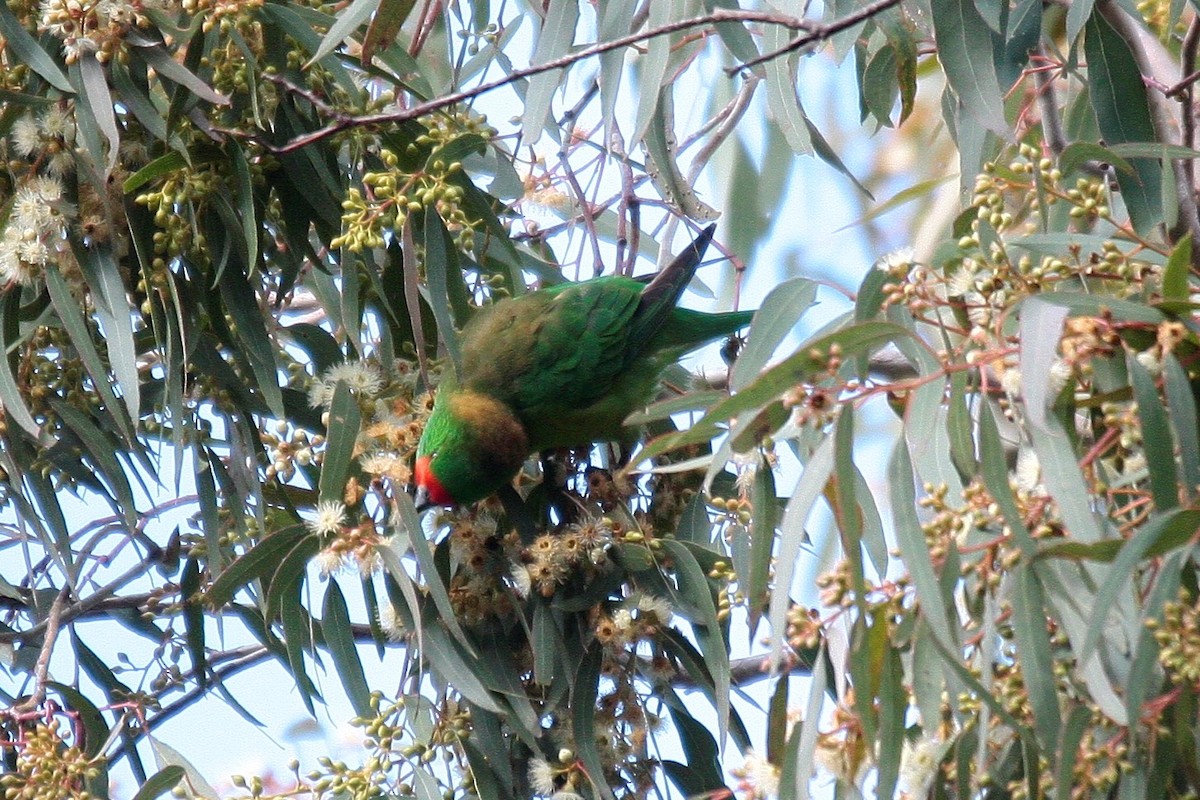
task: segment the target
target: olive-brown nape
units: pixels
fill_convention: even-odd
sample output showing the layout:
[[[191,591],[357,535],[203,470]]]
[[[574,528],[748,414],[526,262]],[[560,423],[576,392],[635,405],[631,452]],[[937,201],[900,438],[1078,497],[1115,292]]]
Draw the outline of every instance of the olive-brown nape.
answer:
[[[451,414],[457,421],[471,432],[476,456],[485,458],[490,461],[489,468],[499,473],[511,475],[519,469],[529,454],[529,439],[523,425],[506,405],[487,395],[469,390],[459,390],[449,400]]]

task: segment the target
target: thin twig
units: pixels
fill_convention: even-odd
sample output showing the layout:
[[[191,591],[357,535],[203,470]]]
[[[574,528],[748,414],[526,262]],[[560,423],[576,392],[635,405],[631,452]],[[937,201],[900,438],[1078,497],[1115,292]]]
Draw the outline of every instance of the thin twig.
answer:
[[[39,653],[33,673],[34,679],[33,693],[17,708],[32,711],[40,707],[45,698],[46,686],[48,678],[49,661],[57,639],[65,600],[69,594],[69,589],[64,586],[52,603],[47,616],[45,627],[45,638]]]
[[[805,35],[797,38],[776,50],[763,54],[740,65],[726,68],[727,75],[734,75],[793,52],[800,50],[809,45],[820,42],[842,31],[867,20],[888,9],[899,4],[901,0],[877,0],[854,13],[826,25],[810,24],[802,29],[810,31]]]
[[[794,30],[811,30],[815,33],[797,40],[797,47],[823,39],[862,21],[884,9],[898,4],[901,0],[880,0],[848,18],[824,26],[789,16],[757,11],[734,9],[717,9],[709,14],[669,22],[659,26],[593,45],[542,63],[511,71],[501,78],[421,103],[399,111],[359,116],[335,114],[335,121],[324,127],[280,144],[273,143],[257,133],[234,129],[215,128],[228,136],[253,140],[266,151],[277,154],[291,152],[350,129],[368,126],[394,125],[421,117],[535,75],[564,68],[582,60],[683,30],[726,22],[754,22],[779,25]],[[737,70],[748,68],[745,64]],[[758,61],[769,60],[766,56]]]
[[[1187,89],[1180,94],[1181,104],[1180,118],[1181,122],[1181,143],[1184,147],[1193,148],[1195,144],[1195,112],[1194,95],[1191,82]],[[1185,74],[1194,71],[1196,64],[1197,50],[1200,45],[1200,16],[1194,16],[1189,26],[1181,47],[1181,69]],[[1189,186],[1195,187],[1194,163],[1192,159],[1184,159],[1184,166]]]

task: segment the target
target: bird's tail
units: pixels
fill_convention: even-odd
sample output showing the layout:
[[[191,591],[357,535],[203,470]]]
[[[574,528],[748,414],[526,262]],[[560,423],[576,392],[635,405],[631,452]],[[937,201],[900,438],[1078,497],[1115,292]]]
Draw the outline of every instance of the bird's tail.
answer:
[[[733,333],[749,325],[755,312],[753,310],[712,313],[702,312],[689,309],[675,308],[658,335],[655,344],[665,349],[682,348],[686,351]]]
[[[693,242],[669,264],[657,274],[641,294],[637,316],[643,318],[652,318],[675,306],[680,296],[698,267],[715,232],[716,227],[715,223],[705,228]]]

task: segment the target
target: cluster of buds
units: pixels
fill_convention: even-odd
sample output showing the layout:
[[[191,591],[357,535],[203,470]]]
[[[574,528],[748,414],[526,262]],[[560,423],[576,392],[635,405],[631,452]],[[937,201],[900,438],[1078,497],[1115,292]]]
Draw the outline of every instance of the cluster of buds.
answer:
[[[150,25],[145,12],[151,4],[145,0],[97,0],[91,3],[84,0],[45,0],[41,6],[39,29],[62,41],[65,62],[69,64],[75,63],[81,56],[91,53],[102,63],[121,55],[124,37],[131,28]]]

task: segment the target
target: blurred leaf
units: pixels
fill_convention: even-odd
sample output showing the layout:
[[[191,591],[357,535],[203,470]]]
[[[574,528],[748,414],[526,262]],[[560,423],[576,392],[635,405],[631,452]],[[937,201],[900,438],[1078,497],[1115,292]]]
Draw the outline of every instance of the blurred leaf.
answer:
[[[1119,594],[1133,590],[1129,583],[1135,569],[1144,559],[1156,553],[1165,553],[1190,543],[1200,527],[1200,511],[1176,509],[1156,515],[1123,544],[1092,604],[1092,616],[1088,624],[1087,635],[1078,656],[1082,663],[1093,655],[1113,609],[1118,606],[1117,599]]]
[[[320,499],[324,502],[341,502],[347,481],[350,476],[353,463],[354,448],[361,425],[361,413],[356,395],[344,381],[338,381],[330,407],[326,451],[322,464],[318,489]]]
[[[598,55],[600,66],[598,82],[601,100],[601,119],[606,131],[612,130],[615,111],[621,85],[621,77],[629,48],[618,48]],[[597,42],[611,41],[629,33],[638,4],[637,0],[610,0],[596,8],[599,16],[597,36]]]
[[[186,561],[180,585],[180,593],[183,606],[183,615],[185,626],[185,636],[194,673],[199,687],[206,687],[208,683],[208,663],[205,649],[204,612],[200,590],[200,566],[196,557],[189,557]]]
[[[83,52],[78,61],[82,85],[79,100],[85,103],[96,121],[108,145],[106,158],[97,160],[97,164],[103,163],[105,178],[110,174],[118,161],[120,138],[113,106],[113,102],[104,68],[93,52]]]
[[[1151,494],[1156,510],[1165,511],[1177,506],[1179,489],[1175,460],[1175,444],[1167,411],[1161,399],[1153,378],[1137,358],[1131,354],[1126,360],[1132,382],[1149,476]]]
[[[704,221],[715,219],[720,215],[716,210],[702,201],[680,170],[677,161],[678,151],[674,128],[675,124],[673,86],[667,85],[661,89],[656,113],[652,116],[644,141],[647,157],[646,169],[650,179],[668,204],[682,215],[693,220]]]
[[[769,60],[765,65],[766,75],[766,96],[768,109],[775,124],[783,134],[787,142],[795,153],[804,154],[812,152],[813,147],[806,116],[796,91],[796,72],[797,56],[793,53]],[[773,25],[765,27],[762,37],[763,52],[770,52],[788,44],[791,33],[782,26]]]
[[[644,54],[637,61],[639,90],[637,107],[633,117],[633,132],[626,147],[631,151],[644,141],[662,103],[673,104],[673,91],[666,78],[673,40],[678,38],[667,35],[653,38],[646,44]],[[645,25],[651,28],[658,28],[670,21],[673,12],[681,11],[678,0],[663,0],[649,6]],[[668,125],[668,135],[674,135],[673,119]],[[628,33],[629,25],[628,18],[623,26]]]
[[[1200,428],[1198,424],[1196,403],[1187,374],[1173,352],[1163,356],[1163,378],[1168,407],[1168,416],[1175,429],[1180,451],[1180,458],[1184,479],[1178,487],[1184,490],[1185,497],[1193,498],[1200,483]]]
[[[573,44],[579,16],[579,4],[574,0],[549,0],[545,21],[537,38],[537,45],[530,62],[532,66],[543,64],[566,54]],[[524,98],[523,129],[525,141],[532,145],[540,139],[550,114],[553,95],[557,91],[565,73],[564,68],[542,72],[531,77]]]
[[[321,630],[343,687],[358,717],[369,718],[373,714],[370,703],[370,691],[358,653],[353,634],[347,605],[337,581],[330,577],[325,594],[322,615]]]
[[[15,356],[7,355],[15,351],[19,329],[18,317],[20,300],[20,291],[11,289],[0,296],[0,344],[5,355],[0,367],[0,407],[5,415],[13,421],[36,441],[42,440],[42,430],[30,413],[28,405],[19,388],[13,371]]]
[[[55,88],[69,95],[74,94],[75,90],[71,83],[55,62],[21,24],[6,2],[0,5],[0,32],[5,40],[5,47],[11,49],[18,63],[26,65]]]
[[[1108,147],[1122,144],[1153,142],[1156,138],[1143,79],[1129,45],[1101,14],[1090,14],[1085,25],[1084,50],[1087,60],[1092,103],[1100,130]],[[1162,221],[1161,194],[1162,168],[1158,161],[1140,159],[1134,165],[1134,174],[1118,172],[1117,178],[1125,204],[1135,229],[1144,235]]]
[[[1005,119],[1000,87],[993,60],[985,55],[992,52],[992,35],[975,4],[961,0],[931,0],[934,32],[939,59],[945,71],[947,80],[967,112],[984,128],[1003,138],[1010,138],[1012,134]]]
[[[816,302],[817,283],[805,277],[796,277],[788,280],[774,287],[763,301],[753,320],[749,340],[734,363],[730,384],[735,391],[741,391],[765,368],[768,361],[784,338],[793,330],[806,312]]]
[[[334,21],[322,39],[319,46],[305,65],[303,69],[308,69],[328,55],[355,31],[381,4],[380,0],[354,0],[350,5],[341,9],[335,16]]]
[[[264,578],[275,569],[286,554],[291,551],[302,538],[315,537],[305,532],[285,528],[265,537],[244,554],[235,560],[221,573],[207,590],[205,596],[210,607],[220,609],[229,603],[241,588],[254,580]]]
[[[1172,251],[1163,272],[1162,279],[1162,293],[1165,300],[1187,300],[1189,293],[1189,283],[1193,244],[1190,232],[1182,238]]]
[[[175,788],[185,776],[185,770],[183,766],[176,764],[171,764],[163,768],[144,782],[131,800],[154,800]]]
[[[376,13],[369,25],[363,40],[360,59],[364,66],[369,65],[375,52],[380,46],[387,47],[396,39],[405,21],[411,13],[417,0],[380,0]]]
[[[184,776],[181,781],[185,786],[191,797],[199,798],[203,800],[219,800],[220,794],[205,780],[197,769],[180,753],[152,735],[147,734],[146,738],[149,742],[157,764],[161,772],[171,766],[179,766],[184,772]]]
[[[638,455],[640,460],[645,461],[679,447],[709,440],[718,432],[717,425],[745,412],[759,407],[779,397],[789,389],[825,369],[830,346],[841,348],[841,357],[848,361],[858,355],[868,353],[888,342],[911,336],[911,332],[900,326],[884,322],[865,322],[826,335],[806,343],[792,356],[761,373],[755,381],[741,391],[710,409],[703,419],[686,431],[659,437],[649,442]]]

